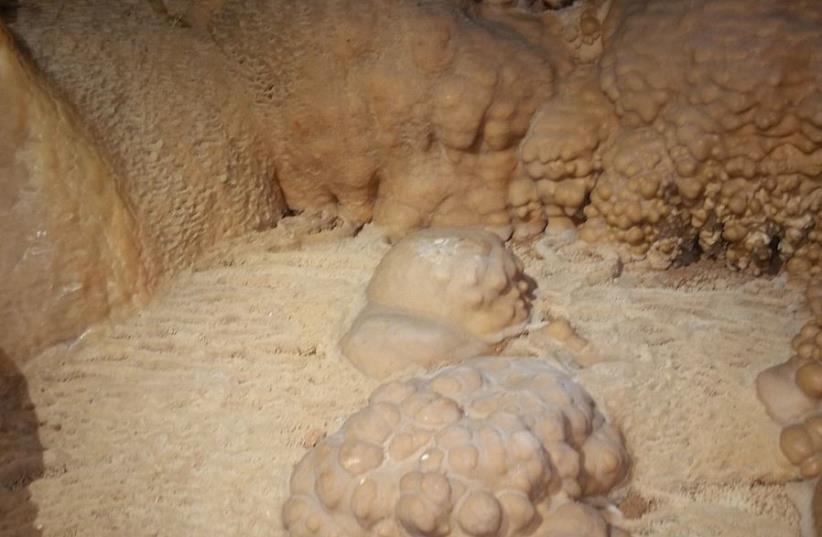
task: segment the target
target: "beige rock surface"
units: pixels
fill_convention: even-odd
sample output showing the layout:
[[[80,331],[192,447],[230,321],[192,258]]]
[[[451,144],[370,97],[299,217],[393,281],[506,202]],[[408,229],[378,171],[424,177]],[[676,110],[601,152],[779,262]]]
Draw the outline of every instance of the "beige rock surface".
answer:
[[[79,112],[98,147],[108,156],[120,180],[120,191],[133,211],[144,247],[143,257],[153,285],[162,281],[163,275],[189,265],[206,249],[222,238],[272,226],[285,210],[269,139],[262,136],[249,93],[213,42],[196,39],[191,32],[158,13],[148,1],[117,2],[82,0],[68,3],[27,2],[18,7],[11,27],[46,78]]]
[[[193,270],[177,277],[166,293],[128,321],[97,328],[76,344],[56,346],[22,367],[38,420],[45,477],[28,485],[45,536],[88,535],[282,535],[279,518],[292,466],[324,432],[333,432],[364,403],[376,384],[330,352],[346,328],[345,322],[388,245],[369,228],[352,240],[330,231],[300,239],[296,228],[286,226],[218,248]],[[645,272],[630,265],[619,274],[613,253],[554,242],[541,248],[521,247],[516,252],[539,285],[534,315],[571,318],[579,335],[609,351],[611,360],[572,374],[623,434],[634,464],[624,496],[615,497],[627,515],[622,524],[641,536],[761,537],[798,536],[798,512],[782,482],[797,474],[778,451],[779,429],[764,412],[752,389],[755,375],[784,356],[807,314],[800,302],[801,293],[778,279],[751,280],[706,263],[664,274]],[[508,352],[522,356],[530,342],[525,338],[513,342]],[[565,364],[562,348],[546,347],[543,352],[555,354]]]
[[[32,499],[28,484],[44,475],[43,447],[40,441],[38,417],[31,400],[26,380],[12,359],[0,351],[0,426],[0,535],[28,537],[36,534],[37,505]]]
[[[20,362],[51,344],[75,337],[92,322],[106,318],[113,311],[145,295],[146,275],[141,259],[141,245],[130,209],[122,199],[118,178],[104,156],[95,146],[72,107],[63,104],[19,52],[11,36],[0,21],[0,197],[0,351],[13,361]]]
[[[283,198],[294,211],[328,206],[361,223],[372,218],[398,232],[429,225],[483,224],[511,229],[505,194],[517,163],[517,147],[538,104],[553,91],[554,67],[548,53],[501,36],[454,2],[396,2],[335,0],[303,3],[297,8],[285,1],[228,0],[186,9],[181,2],[172,3],[170,11],[192,21],[189,29],[143,2],[110,3],[103,0],[84,0],[59,7],[51,2],[28,2],[19,9],[14,29],[27,41],[40,67],[78,106],[123,170],[130,192],[145,213],[170,219],[152,224],[148,230],[167,257],[167,243],[177,242],[174,259],[164,259],[168,267],[183,253],[187,259],[222,231],[241,231],[272,222]],[[123,76],[123,63],[129,62],[128,76]],[[142,145],[154,151],[147,159]],[[88,32],[89,24],[105,30]]]

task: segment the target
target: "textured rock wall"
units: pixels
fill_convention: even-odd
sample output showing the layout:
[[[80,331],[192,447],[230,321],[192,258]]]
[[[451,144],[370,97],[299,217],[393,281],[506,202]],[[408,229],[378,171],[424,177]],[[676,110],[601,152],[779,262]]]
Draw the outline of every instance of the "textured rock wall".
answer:
[[[149,284],[189,263],[218,239],[273,225],[285,210],[325,210],[357,223],[372,220],[397,236],[418,227],[481,225],[502,235],[526,238],[550,228],[579,227],[585,240],[617,242],[629,256],[647,256],[660,268],[705,254],[725,259],[729,266],[758,273],[778,271],[785,263],[794,275],[814,277],[820,273],[822,140],[822,4],[813,1],[715,0],[593,0],[570,2],[343,0],[295,3],[278,0],[142,1],[79,0],[66,4],[32,0],[19,6],[12,28],[48,80],[77,108],[94,140],[112,164],[124,201],[133,210]]]
[[[730,266],[761,271],[775,270],[786,260],[795,274],[819,275],[822,201],[822,4],[817,2],[671,1],[624,0],[616,3],[607,22],[605,52],[600,63],[600,83],[619,116],[620,130],[613,145],[606,152],[602,176],[593,190],[585,228],[591,238],[599,234],[630,244],[635,251],[675,255],[698,244],[701,251],[725,258]]]
[[[154,284],[163,274],[184,267],[218,239],[274,225],[285,208],[277,182],[273,154],[263,138],[244,85],[213,43],[195,38],[190,31],[156,12],[148,1],[109,2],[82,0],[60,5],[47,2],[31,2],[19,7],[13,29],[49,81],[78,109],[99,147],[108,155],[120,179],[122,193],[133,210],[145,246],[144,259]]]
[[[820,50],[822,10],[817,2],[638,0],[562,2],[415,2],[335,0],[298,4],[268,0],[242,0],[104,3],[85,0],[60,9],[35,1],[15,23],[43,69],[87,116],[103,145],[114,155],[138,213],[165,219],[146,227],[164,268],[188,261],[217,237],[271,224],[285,204],[296,210],[324,208],[361,223],[372,219],[398,235],[410,229],[435,225],[484,225],[505,235],[532,236],[548,225],[559,228],[581,225],[585,239],[619,241],[631,255],[650,255],[662,267],[698,251],[725,258],[732,267],[774,272],[788,259],[794,273],[818,272],[820,195]]]

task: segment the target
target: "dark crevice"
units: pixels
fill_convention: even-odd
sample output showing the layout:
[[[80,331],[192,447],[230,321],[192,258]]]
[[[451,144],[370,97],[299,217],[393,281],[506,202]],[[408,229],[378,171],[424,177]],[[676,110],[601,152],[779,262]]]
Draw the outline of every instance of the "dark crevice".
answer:
[[[190,26],[187,21],[186,22],[182,16],[176,16],[171,14],[162,0],[146,0],[153,11],[159,16],[167,21],[172,27],[189,28]]]
[[[39,67],[38,63],[35,59],[33,52],[23,37],[17,32],[13,26],[6,26],[6,29],[12,38],[14,47],[21,57],[32,66]],[[16,22],[18,14],[18,9],[24,9],[32,13],[37,13],[35,8],[28,6],[24,6],[19,2],[8,2],[4,3],[4,0],[0,0],[0,21],[9,24]],[[13,8],[7,6],[14,6]]]
[[[689,243],[684,245],[680,248],[679,253],[673,264],[674,267],[686,267],[700,260],[704,253],[702,248],[699,243],[699,239],[697,235],[694,235],[691,239]]]
[[[779,274],[783,265],[783,261],[781,257],[779,248],[782,237],[777,234],[772,237],[768,246],[770,251],[770,255],[763,269],[764,274],[772,276]]]
[[[583,202],[579,207],[577,211],[570,217],[575,226],[578,227],[587,221],[587,217],[584,212],[584,209],[589,206],[592,202],[591,197],[592,190],[587,192],[586,193]]]
[[[0,347],[0,535],[8,535],[18,537],[36,537],[42,534],[36,523],[38,509],[31,497],[29,485],[44,474],[43,449],[39,436],[39,427],[40,423],[30,397],[26,379],[9,356]]]
[[[18,9],[19,9],[21,4],[19,0],[0,0],[0,19],[5,23],[12,23],[16,22]]]
[[[579,0],[515,0],[510,7],[517,7],[534,12],[555,11],[561,10],[569,7],[575,4]],[[474,0],[474,3],[479,4],[483,3],[483,0]]]

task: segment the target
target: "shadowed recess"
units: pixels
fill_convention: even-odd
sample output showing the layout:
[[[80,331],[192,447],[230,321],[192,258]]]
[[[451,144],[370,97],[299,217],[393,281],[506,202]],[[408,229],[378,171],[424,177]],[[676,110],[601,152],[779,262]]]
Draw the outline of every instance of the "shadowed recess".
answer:
[[[38,510],[31,497],[29,485],[44,474],[43,451],[38,432],[38,418],[30,399],[26,380],[9,356],[0,347],[0,535],[11,537],[27,537],[38,536],[42,534],[35,524]]]

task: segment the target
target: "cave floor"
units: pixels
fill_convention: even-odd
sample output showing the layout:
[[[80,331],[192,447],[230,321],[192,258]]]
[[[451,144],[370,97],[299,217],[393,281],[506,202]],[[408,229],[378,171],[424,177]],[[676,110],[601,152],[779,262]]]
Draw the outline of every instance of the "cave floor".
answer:
[[[95,327],[74,343],[55,346],[22,366],[38,422],[46,474],[29,486],[38,511],[36,524],[46,536],[281,536],[279,514],[287,492],[291,467],[322,432],[332,432],[363,403],[377,383],[362,376],[333,350],[356,308],[371,272],[389,246],[373,228],[351,237],[334,230],[307,234],[284,226],[218,246],[193,269],[177,276],[148,305],[135,314]],[[606,361],[573,373],[624,433],[634,463],[629,483],[613,496],[625,512],[624,526],[636,536],[799,536],[801,506],[810,496],[800,485],[782,485],[794,472],[778,452],[778,430],[756,398],[752,384],[757,372],[790,356],[790,340],[806,318],[800,286],[789,285],[784,278],[756,279],[728,272],[710,261],[660,274],[632,264],[620,270],[614,253],[554,238],[515,247],[538,286],[534,317],[566,317]],[[511,342],[505,354],[540,353],[572,368],[569,351],[550,342],[524,336]]]

